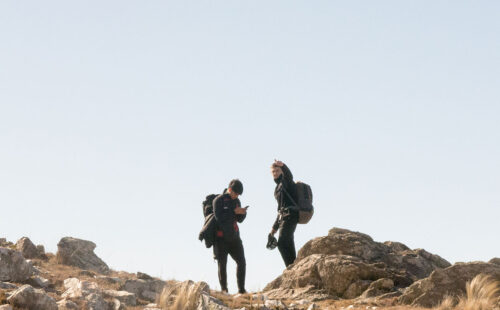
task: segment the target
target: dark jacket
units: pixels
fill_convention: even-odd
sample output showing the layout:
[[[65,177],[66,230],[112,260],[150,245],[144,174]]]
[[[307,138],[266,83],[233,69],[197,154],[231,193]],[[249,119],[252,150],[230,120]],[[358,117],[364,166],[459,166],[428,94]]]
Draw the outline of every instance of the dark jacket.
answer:
[[[219,195],[215,194],[211,194],[207,196],[205,200],[202,204],[203,212],[205,219],[203,227],[199,234],[199,240],[201,241],[205,240],[205,244],[208,249],[214,244],[216,235],[217,225],[213,212],[213,200]]]
[[[220,231],[224,240],[227,241],[232,241],[240,238],[239,232],[239,228],[237,222],[241,223],[245,218],[247,214],[235,214],[234,210],[238,207],[242,207],[239,199],[232,199],[228,193],[224,192],[224,194],[218,196],[213,202],[213,206],[216,222],[217,220],[218,231]]]
[[[216,223],[215,217],[213,213],[209,213],[205,218],[204,226],[203,227],[199,234],[199,240],[201,241],[205,240],[205,244],[207,248],[210,248],[215,242],[217,226],[217,221]]]
[[[298,211],[289,207],[295,207],[295,201],[297,201],[297,194],[296,185],[293,179],[293,176],[289,168],[284,164],[281,168],[283,173],[278,178],[274,180],[277,184],[275,188],[274,195],[277,201],[278,205],[278,215],[274,224],[273,225],[273,230],[278,230],[280,222],[280,216],[284,221],[291,220],[298,220]]]

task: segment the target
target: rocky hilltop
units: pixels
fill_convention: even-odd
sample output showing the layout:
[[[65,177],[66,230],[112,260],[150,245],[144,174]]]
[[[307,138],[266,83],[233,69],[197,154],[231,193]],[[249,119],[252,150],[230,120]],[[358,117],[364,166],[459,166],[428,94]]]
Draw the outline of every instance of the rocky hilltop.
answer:
[[[26,236],[15,243],[0,238],[0,310],[28,309],[47,310],[84,309],[95,310],[154,309],[213,309],[217,310],[246,309],[414,309],[418,307],[436,307],[448,296],[465,296],[467,283],[479,275],[489,275],[491,281],[500,281],[500,258],[494,258],[488,262],[476,262],[451,264],[439,256],[420,249],[411,249],[401,243],[392,241],[376,242],[366,234],[333,227],[327,235],[310,240],[300,250],[296,261],[260,292],[242,295],[228,295],[211,290],[206,283],[189,281],[182,282],[161,280],[142,273],[131,273],[111,270],[94,252],[96,246],[93,242],[69,237],[60,239],[57,254],[46,253],[42,245],[35,246]],[[448,309],[464,309],[452,307],[459,299],[448,298]],[[499,305],[497,299],[491,299],[490,306],[482,309],[493,309],[493,304]],[[497,298],[493,290],[500,287],[493,282],[491,298]],[[479,294],[481,289],[468,289]]]

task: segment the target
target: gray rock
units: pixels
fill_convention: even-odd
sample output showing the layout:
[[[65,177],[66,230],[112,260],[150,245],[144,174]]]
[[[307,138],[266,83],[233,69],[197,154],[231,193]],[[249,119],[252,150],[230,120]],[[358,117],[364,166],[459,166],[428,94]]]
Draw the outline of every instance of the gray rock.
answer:
[[[43,245],[37,245],[36,247],[38,252],[40,256],[44,256],[45,254],[45,249]]]
[[[427,277],[432,271],[450,266],[449,262],[438,256],[421,249],[411,250],[402,243],[394,242],[388,242],[382,243],[376,242],[368,235],[343,229],[334,228],[329,231],[327,236],[313,239],[306,243],[299,251],[296,261],[284,271],[282,275],[267,285],[264,289],[269,298],[287,299],[307,298],[311,300],[310,295],[315,294],[314,301],[320,300],[318,295],[330,295],[330,297],[353,298],[358,297],[368,288],[367,284],[380,279],[386,278],[392,281],[395,288],[407,287],[417,280]],[[388,290],[372,289],[366,295],[386,294]]]
[[[408,304],[414,306],[429,307],[433,307],[437,305],[443,300],[445,296],[457,296],[465,294],[466,283],[470,281],[476,276],[480,274],[484,274],[489,275],[500,281],[500,266],[495,264],[480,262],[472,262],[470,263],[458,263],[445,269],[440,269],[433,272],[429,277],[416,282],[406,289],[403,295],[399,297],[398,301],[403,304]]]
[[[11,294],[7,299],[9,303],[17,307],[24,308],[31,310],[57,310],[58,308],[56,301],[48,295],[43,290],[34,288],[29,285],[24,285],[18,289]]]
[[[93,293],[85,297],[86,305],[86,309],[91,310],[106,310],[110,309],[108,304],[100,294]]]
[[[161,293],[165,285],[165,282],[157,279],[149,280],[135,279],[125,280],[125,284],[121,286],[120,290],[122,290],[133,293],[139,298],[146,300],[150,302],[155,302],[157,298]]]
[[[96,276],[95,272],[88,270],[81,270],[80,272],[79,270],[79,275],[82,276],[92,277],[96,277]]]
[[[44,289],[49,287],[51,283],[50,282],[50,281],[42,277],[38,276],[33,276],[25,282],[25,283],[37,288],[44,288]]]
[[[30,278],[33,273],[33,269],[31,264],[27,262],[20,252],[7,248],[0,247],[0,281],[23,282]]]
[[[62,301],[57,302],[58,308],[58,310],[78,310],[78,308],[77,304],[69,300],[65,299],[61,300]]]
[[[64,281],[64,286],[66,290],[62,295],[63,298],[81,298],[93,293],[97,293],[100,292],[98,285],[94,282],[86,281],[82,281],[77,278],[69,278]]]
[[[115,310],[125,310],[126,308],[126,306],[121,302],[117,299],[113,299],[109,302],[108,302],[110,309]]]
[[[392,291],[394,287],[394,281],[391,279],[386,278],[382,278],[375,281],[370,284],[368,288],[360,297],[362,298],[366,298],[373,297],[381,295],[388,293]]]
[[[15,285],[11,283],[5,282],[0,282],[0,289],[9,290],[16,289],[19,288]]]
[[[138,279],[147,280],[153,280],[153,277],[152,277],[145,273],[139,272],[137,272],[137,277]]]
[[[369,286],[372,281],[368,280],[359,280],[350,284],[350,285],[344,293],[342,298],[349,299],[353,299],[362,294]]]
[[[391,241],[387,241],[383,243],[383,244],[389,247],[390,251],[396,253],[405,251],[412,250],[405,245],[403,243]]]
[[[107,290],[103,291],[103,293],[104,297],[110,297],[114,298],[118,300],[122,303],[127,306],[135,306],[136,304],[136,294],[125,291]]]
[[[226,307],[222,302],[214,297],[209,295],[209,294],[204,293],[202,294],[201,294],[197,308],[197,310],[230,310],[230,308]]]
[[[57,261],[62,264],[79,267],[79,268],[91,270],[100,273],[105,274],[109,272],[109,267],[93,252],[96,246],[93,242],[69,237],[63,237],[58,244]]]
[[[366,262],[372,263],[379,262],[386,264],[390,268],[406,271],[407,283],[399,283],[402,279],[398,281],[394,279],[397,285],[407,286],[414,281],[428,276],[434,269],[449,267],[451,264],[437,255],[429,253],[422,249],[410,250],[403,244],[395,242],[389,242],[383,243],[375,242],[369,235],[338,228],[334,228],[329,231],[328,236],[316,238],[306,243],[299,251],[297,261],[306,257],[312,254],[343,255],[347,255],[357,257]]]
[[[37,248],[28,237],[24,237],[20,239],[19,239],[16,244],[16,249],[21,252],[24,257],[28,259],[41,257],[40,256],[40,254]]]
[[[301,260],[285,270],[282,275],[265,287],[264,291],[276,290],[272,297],[268,295],[269,298],[282,299],[288,299],[307,298],[307,296],[289,296],[286,292],[290,289],[296,289],[311,286],[323,289],[334,296],[343,297],[352,284],[361,280],[387,278],[391,276],[391,272],[383,266],[367,263],[356,257],[344,255],[325,255],[313,254]],[[285,294],[279,294],[280,289]]]
[[[493,258],[488,262],[492,264],[500,265],[500,258]]]
[[[112,277],[99,275],[94,277],[97,279],[103,281],[109,284],[123,284],[124,282],[125,281],[121,278],[117,277]]]
[[[282,301],[278,300],[266,300],[264,304],[265,307],[275,309],[286,309],[286,307],[283,303]]]

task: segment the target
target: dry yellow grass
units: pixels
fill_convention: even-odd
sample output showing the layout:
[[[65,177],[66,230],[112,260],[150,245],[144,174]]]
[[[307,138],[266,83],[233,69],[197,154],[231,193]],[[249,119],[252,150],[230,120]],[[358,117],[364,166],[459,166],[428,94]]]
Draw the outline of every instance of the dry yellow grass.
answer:
[[[449,297],[445,298],[437,310],[489,310],[500,309],[500,282],[484,274],[480,274],[471,281],[466,284],[466,295],[458,298]]]

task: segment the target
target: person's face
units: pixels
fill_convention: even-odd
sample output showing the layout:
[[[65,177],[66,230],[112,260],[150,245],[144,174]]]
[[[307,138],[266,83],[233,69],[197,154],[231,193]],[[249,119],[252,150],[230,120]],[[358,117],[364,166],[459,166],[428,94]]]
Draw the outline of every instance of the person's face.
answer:
[[[233,200],[238,198],[239,194],[235,192],[230,188],[229,187],[228,192],[230,196],[232,200],[233,198]]]
[[[272,167],[271,169],[271,173],[273,177],[273,179],[277,179],[282,173],[282,169],[279,167]]]

